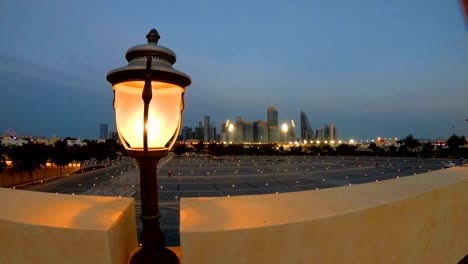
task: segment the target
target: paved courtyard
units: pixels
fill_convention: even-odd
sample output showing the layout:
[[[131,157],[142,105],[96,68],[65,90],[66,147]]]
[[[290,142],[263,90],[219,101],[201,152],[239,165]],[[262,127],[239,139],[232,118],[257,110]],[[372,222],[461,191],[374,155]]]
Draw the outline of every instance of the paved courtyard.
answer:
[[[445,160],[437,159],[395,158],[369,157],[330,157],[308,156],[244,156],[234,157],[228,156],[216,158],[205,156],[175,157],[165,157],[160,163],[158,171],[159,198],[161,205],[161,227],[166,237],[166,244],[171,246],[179,245],[179,201],[185,197],[212,197],[276,193],[321,189],[393,179],[440,169]],[[122,161],[117,161],[111,166],[106,168],[70,176],[56,181],[30,187],[30,190],[58,193],[92,195],[135,197],[137,213],[141,212],[139,196],[139,173],[136,161],[125,157]],[[141,224],[138,217],[138,233],[141,233]]]

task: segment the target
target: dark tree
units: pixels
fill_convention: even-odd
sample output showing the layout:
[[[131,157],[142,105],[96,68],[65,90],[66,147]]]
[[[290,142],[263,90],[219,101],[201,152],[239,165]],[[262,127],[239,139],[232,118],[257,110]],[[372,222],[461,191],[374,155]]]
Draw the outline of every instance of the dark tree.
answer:
[[[72,158],[75,162],[79,162],[80,164],[87,160],[90,160],[91,158],[91,154],[87,145],[84,146],[74,145],[70,147],[70,150]]]
[[[283,153],[284,152],[284,148],[283,145],[280,145],[279,149],[280,153]]]
[[[460,138],[461,144],[462,146],[468,143],[468,142],[465,137],[466,136],[461,136]]]
[[[195,146],[195,149],[200,152],[204,151],[205,147],[203,141],[199,141]]]
[[[6,168],[6,159],[7,151],[8,151],[7,147],[0,143],[0,173],[3,172],[4,168]]]
[[[376,155],[379,151],[380,149],[381,148],[377,146],[376,143],[372,142],[373,143],[369,144],[368,148],[371,149]]]
[[[177,155],[181,155],[187,152],[188,150],[187,146],[184,144],[176,143],[173,148],[173,150],[176,156]]]
[[[450,150],[451,149],[453,150],[459,147],[459,144],[460,138],[454,134],[455,135],[453,135],[447,140],[447,144]]]
[[[276,149],[276,145],[274,144],[263,144],[259,146],[259,154],[264,155],[275,155],[279,152]]]
[[[43,143],[35,143],[31,145],[31,149],[35,154],[34,158],[36,163],[37,163],[42,166],[45,167],[47,162],[50,160],[52,151],[52,147]]]
[[[33,143],[28,142],[28,143],[18,146],[11,147],[8,155],[12,161],[13,166],[15,170],[21,173],[21,180],[22,184],[24,181],[23,177],[23,173],[26,172],[29,174],[31,179],[33,178],[32,172],[37,169],[40,169],[40,167],[43,162],[43,158],[41,157],[41,153],[38,153],[38,147]]]
[[[466,144],[466,141],[464,137],[459,137],[454,134],[447,140],[447,144],[450,150],[454,150],[458,148],[460,146]]]
[[[341,144],[336,147],[336,151],[337,155],[348,156],[353,155],[357,147],[357,146],[345,144]]]
[[[226,155],[225,145],[224,144],[220,144],[212,143],[208,146],[208,150],[211,155],[216,156],[222,156]]]
[[[72,162],[72,155],[69,147],[68,146],[66,141],[65,141],[60,140],[55,142],[54,147],[52,151],[51,160],[55,165],[59,166],[60,173],[60,177],[62,174],[62,166],[65,166]]]
[[[408,147],[405,145],[400,145],[400,147],[398,149],[398,155],[400,156],[404,156],[408,154]]]
[[[322,145],[321,148],[323,153],[327,155],[334,155],[335,153],[335,151],[330,145],[326,144],[324,145]]]
[[[315,145],[311,145],[307,147],[307,150],[310,151],[311,154],[315,155],[320,154],[322,153],[322,149],[319,147]]]
[[[108,145],[104,143],[99,143],[95,141],[92,141],[87,143],[88,149],[89,149],[91,158],[94,158],[99,162],[97,163],[101,162],[112,155],[110,152],[109,145]]]
[[[410,134],[410,135],[407,136],[404,140],[405,141],[403,141],[406,146],[411,150],[412,150],[419,146],[419,144],[418,140],[413,137],[414,136]]]
[[[393,145],[392,144],[389,148],[389,155],[394,156],[397,154],[397,147]]]
[[[227,155],[240,155],[244,154],[244,147],[240,144],[230,144],[225,147],[225,151]]]

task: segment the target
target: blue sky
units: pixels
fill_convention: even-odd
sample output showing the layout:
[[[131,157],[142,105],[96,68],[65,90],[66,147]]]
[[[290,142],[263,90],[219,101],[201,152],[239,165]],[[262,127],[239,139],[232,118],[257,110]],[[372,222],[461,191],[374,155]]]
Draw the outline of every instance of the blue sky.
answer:
[[[48,1],[1,0],[0,5],[0,105],[0,132],[11,127],[19,134],[67,137],[98,138],[100,122],[107,122],[113,127],[112,88],[105,78],[109,70],[127,64],[124,55],[128,48],[146,42],[145,36],[152,27],[156,28],[161,36],[160,44],[173,50],[179,58],[174,67],[191,76],[193,84],[186,89],[186,107],[183,114],[183,125],[195,126],[207,113],[217,127],[224,120],[239,116],[248,121],[266,119],[266,108],[273,105],[278,109],[280,121],[295,119],[298,124],[301,109],[306,112],[314,129],[333,121],[341,138],[403,137],[411,133],[418,138],[449,138],[454,125],[456,134],[468,136],[468,43],[468,32],[457,0],[385,0],[289,1],[221,1],[217,0],[197,1]]]

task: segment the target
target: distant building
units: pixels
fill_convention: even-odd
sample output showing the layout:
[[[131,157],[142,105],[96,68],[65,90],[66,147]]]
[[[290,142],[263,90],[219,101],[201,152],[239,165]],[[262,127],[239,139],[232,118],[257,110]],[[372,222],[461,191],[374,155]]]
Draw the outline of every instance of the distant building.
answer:
[[[100,139],[102,140],[106,140],[108,137],[108,124],[106,123],[101,123],[100,126]]]
[[[234,131],[234,142],[239,143],[245,142],[244,141],[244,122],[241,117],[236,117],[236,121]]]
[[[209,139],[210,143],[212,141],[216,141],[217,139],[217,134],[216,127],[214,126],[210,126],[209,133],[210,137],[209,135]]]
[[[204,134],[203,139],[206,143],[207,142],[211,141],[210,130],[210,119],[209,115],[205,115],[204,119],[203,128]]]
[[[267,108],[267,116],[268,136],[268,142],[272,143],[273,142],[279,142],[279,136],[278,117],[278,112],[275,107],[272,107],[272,106]]]
[[[253,122],[253,126],[254,134],[253,136],[254,142],[264,143],[268,143],[268,128],[267,124],[262,121],[263,120],[260,120]]]
[[[321,141],[329,141],[327,142],[335,141],[337,137],[336,136],[337,134],[335,125],[332,123],[328,124],[324,124],[324,126],[320,129],[316,130],[316,140]]]
[[[253,122],[244,122],[243,133],[243,142],[247,142],[250,143],[254,142],[254,131]]]
[[[182,140],[185,141],[190,140],[188,139],[193,139],[193,132],[191,127],[183,127],[181,132]]]
[[[228,133],[227,123],[222,123],[220,127],[220,134],[219,134],[220,136],[219,141],[222,142],[228,142],[228,135],[227,131]]]
[[[82,140],[78,138],[76,139],[67,139],[66,142],[68,146],[72,146],[76,145],[81,146],[86,146],[87,144],[86,142],[80,141]]]
[[[0,139],[0,144],[2,144],[6,146],[21,146],[28,143],[28,141],[20,138],[16,138],[16,137],[14,138],[10,138]]]
[[[306,113],[301,111],[300,113],[301,131],[301,141],[305,141],[309,142],[315,140],[314,132],[311,126],[308,118],[306,114]]]
[[[329,138],[327,138],[331,141],[335,141],[337,137],[336,134],[336,128],[334,124],[332,123],[331,122],[328,126],[329,134]]]
[[[111,131],[110,134],[109,138],[113,140],[118,141],[119,139],[118,133],[115,131]]]
[[[295,123],[294,120],[291,120],[289,128],[287,133],[287,137],[288,141],[292,142],[296,141],[295,127]]]
[[[194,135],[194,139],[195,139],[199,141],[203,141],[204,139],[204,127],[203,122],[199,122],[199,123],[198,127],[195,127]]]
[[[324,141],[324,135],[323,128],[319,129],[317,129],[315,135],[316,140],[319,141]]]

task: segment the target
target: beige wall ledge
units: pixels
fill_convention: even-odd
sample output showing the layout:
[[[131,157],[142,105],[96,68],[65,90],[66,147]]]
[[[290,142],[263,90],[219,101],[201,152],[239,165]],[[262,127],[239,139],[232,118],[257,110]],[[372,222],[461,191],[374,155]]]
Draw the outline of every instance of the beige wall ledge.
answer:
[[[456,263],[468,253],[468,182],[468,168],[457,167],[391,180],[328,189],[289,193],[265,195],[238,196],[218,198],[182,198],[180,212],[181,222],[180,227],[181,247],[184,264],[199,263],[389,263]]]
[[[55,194],[16,190],[0,188],[0,254],[0,263],[126,263],[131,253],[137,244],[136,237],[134,200],[129,198],[120,198]]]

